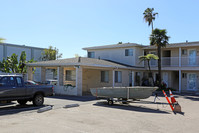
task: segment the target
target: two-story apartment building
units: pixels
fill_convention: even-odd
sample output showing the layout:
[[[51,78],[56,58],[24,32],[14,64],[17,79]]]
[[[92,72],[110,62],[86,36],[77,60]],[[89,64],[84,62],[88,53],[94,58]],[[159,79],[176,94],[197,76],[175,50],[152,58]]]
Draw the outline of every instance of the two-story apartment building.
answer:
[[[167,85],[167,86],[175,89],[180,92],[187,92],[198,91],[199,89],[199,79],[198,81],[199,75],[199,42],[186,42],[184,43],[180,43],[170,44],[168,45],[164,48],[162,48],[162,72],[163,70],[162,76],[163,80]],[[156,48],[153,46],[149,46],[144,48],[145,53],[156,53]],[[152,61],[151,63],[152,69],[154,72],[155,79],[156,78],[157,62],[158,61]]]
[[[44,75],[40,78],[45,81],[45,69],[52,68],[57,69],[58,73],[58,84],[55,88],[55,93],[59,94],[80,95],[88,94],[90,92],[90,88],[100,87],[129,86],[138,86],[142,85],[143,79],[149,78],[147,67],[144,62],[139,62],[139,57],[145,54],[150,53],[156,54],[156,46],[146,46],[138,44],[132,43],[127,43],[123,44],[118,44],[101,46],[82,48],[87,51],[89,57],[80,57],[76,58],[64,59],[53,61],[39,62],[28,64],[31,72],[31,67],[41,67],[41,75]],[[198,91],[199,84],[198,80],[199,72],[199,62],[198,58],[199,52],[199,42],[187,42],[185,43],[177,43],[168,45],[162,49],[162,79],[167,85],[167,87],[170,87],[180,92]],[[157,77],[157,62],[158,61],[154,60],[150,62],[155,80]],[[33,76],[29,72],[29,80]]]

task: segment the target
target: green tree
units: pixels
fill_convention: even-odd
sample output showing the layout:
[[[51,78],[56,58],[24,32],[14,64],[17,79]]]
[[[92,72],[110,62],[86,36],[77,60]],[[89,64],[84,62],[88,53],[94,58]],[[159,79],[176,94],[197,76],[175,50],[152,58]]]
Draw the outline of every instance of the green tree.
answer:
[[[12,57],[7,57],[7,59],[8,65],[12,72],[13,73],[18,73],[18,58],[17,60],[18,54],[17,56],[14,52],[11,56]]]
[[[53,49],[53,46],[49,46],[49,48],[48,49],[44,49],[44,53],[42,53],[42,59],[43,61],[54,60],[61,58],[62,58],[62,54],[60,54],[58,49],[55,47]]]
[[[150,36],[150,45],[155,45],[157,48],[157,53],[159,58],[158,61],[158,80],[159,88],[161,88],[161,80],[162,82],[161,75],[161,49],[162,47],[166,47],[166,44],[167,46],[169,40],[169,36],[167,36],[167,31],[164,29],[160,30],[162,29],[159,29],[155,28],[157,29],[153,30],[152,34]]]
[[[151,60],[158,60],[159,59],[158,56],[157,56],[153,54],[148,54],[144,56],[139,56],[139,57],[140,62],[146,61],[148,66],[149,71],[149,75],[152,77],[153,85],[155,85],[155,83],[152,73],[150,63]]]
[[[0,38],[0,43],[4,43],[5,38],[4,40],[4,38]]]
[[[26,71],[26,67],[25,63],[27,63],[26,59],[26,55],[25,51],[22,51],[20,56],[18,68],[19,69],[19,73],[24,73],[28,72]]]
[[[18,54],[17,56],[14,52],[10,57],[8,56],[6,60],[4,57],[2,63],[0,60],[0,69],[2,72],[9,73],[23,73],[21,74],[27,73],[27,70],[26,63],[29,63],[36,62],[32,59],[28,61],[26,61],[26,55],[25,51],[22,51],[18,62]],[[35,69],[34,67],[33,74]]]
[[[0,63],[0,70],[3,72],[7,73],[11,73],[9,65],[8,60],[7,61],[4,57],[1,63],[1,60]]]
[[[155,12],[154,14],[153,10],[154,12],[154,8],[147,8],[144,12],[144,14],[143,12],[145,22],[149,24],[147,25],[150,26],[151,24],[152,28],[152,32],[153,30],[153,21],[155,20],[155,16],[159,14]]]

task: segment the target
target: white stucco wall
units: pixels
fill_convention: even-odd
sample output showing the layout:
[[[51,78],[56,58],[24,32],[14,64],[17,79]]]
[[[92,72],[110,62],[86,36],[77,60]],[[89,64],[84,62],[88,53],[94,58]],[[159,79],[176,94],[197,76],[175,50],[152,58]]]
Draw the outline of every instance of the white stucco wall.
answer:
[[[43,50],[39,49],[33,49],[33,53],[34,57],[33,55],[35,61],[41,61],[41,55],[43,54],[41,54]]]
[[[0,61],[4,60],[3,59],[3,45],[0,45]]]
[[[139,47],[135,47],[135,66],[142,67],[144,67],[144,62],[140,62],[139,57],[139,56],[143,56],[144,54],[144,50]]]
[[[141,48],[137,47],[129,47],[127,48],[122,48],[108,49],[92,50],[88,50],[88,52],[95,52],[95,58],[105,59],[110,60],[117,62],[124,63],[122,64],[127,64],[133,66],[141,66],[141,64],[137,63],[140,61],[136,60],[139,58],[137,57],[143,54],[141,53],[143,53]],[[133,56],[125,56],[125,49],[133,49]]]
[[[10,56],[14,53],[18,55],[18,60],[20,56],[22,51],[25,51],[26,53],[26,58],[27,60],[31,60],[31,48],[20,47],[12,46],[7,46],[7,56]]]

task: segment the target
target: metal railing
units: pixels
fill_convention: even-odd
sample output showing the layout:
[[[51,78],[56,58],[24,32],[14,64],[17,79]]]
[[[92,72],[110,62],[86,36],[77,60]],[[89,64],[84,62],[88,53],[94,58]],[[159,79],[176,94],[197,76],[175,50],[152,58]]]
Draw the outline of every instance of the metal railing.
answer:
[[[197,57],[181,57],[181,67],[190,67],[199,66],[199,56],[195,56]],[[179,63],[179,57],[162,57],[161,59],[163,60],[161,61],[162,67],[176,67],[180,66]],[[157,67],[158,65],[158,60],[151,60],[150,63],[151,67]]]

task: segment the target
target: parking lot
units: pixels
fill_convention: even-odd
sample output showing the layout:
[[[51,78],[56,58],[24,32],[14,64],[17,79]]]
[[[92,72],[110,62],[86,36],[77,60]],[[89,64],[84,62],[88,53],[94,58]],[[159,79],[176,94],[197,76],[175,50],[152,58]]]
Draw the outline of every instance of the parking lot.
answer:
[[[182,113],[178,113],[174,114],[167,103],[165,98],[160,96],[158,101],[157,98],[157,103],[153,103],[155,97],[151,96],[150,98],[139,101],[134,102],[126,105],[116,103],[112,106],[107,105],[106,100],[97,100],[93,97],[54,96],[54,97],[45,98],[45,106],[49,105],[53,106],[53,109],[46,112],[41,113],[37,113],[38,107],[34,107],[30,102],[25,106],[20,106],[16,103],[11,103],[7,105],[0,105],[0,129],[2,133],[18,132],[31,133],[37,132],[48,133],[58,132],[87,133],[100,132],[108,133],[112,132],[125,133],[140,132],[144,133],[157,132],[176,132],[174,133],[180,132],[184,133],[191,132],[199,132],[199,117],[198,113],[199,107],[199,96],[185,95],[175,95],[176,99],[180,104],[182,108]],[[80,105],[79,107],[67,108],[62,107],[66,105],[73,104],[76,103]]]

